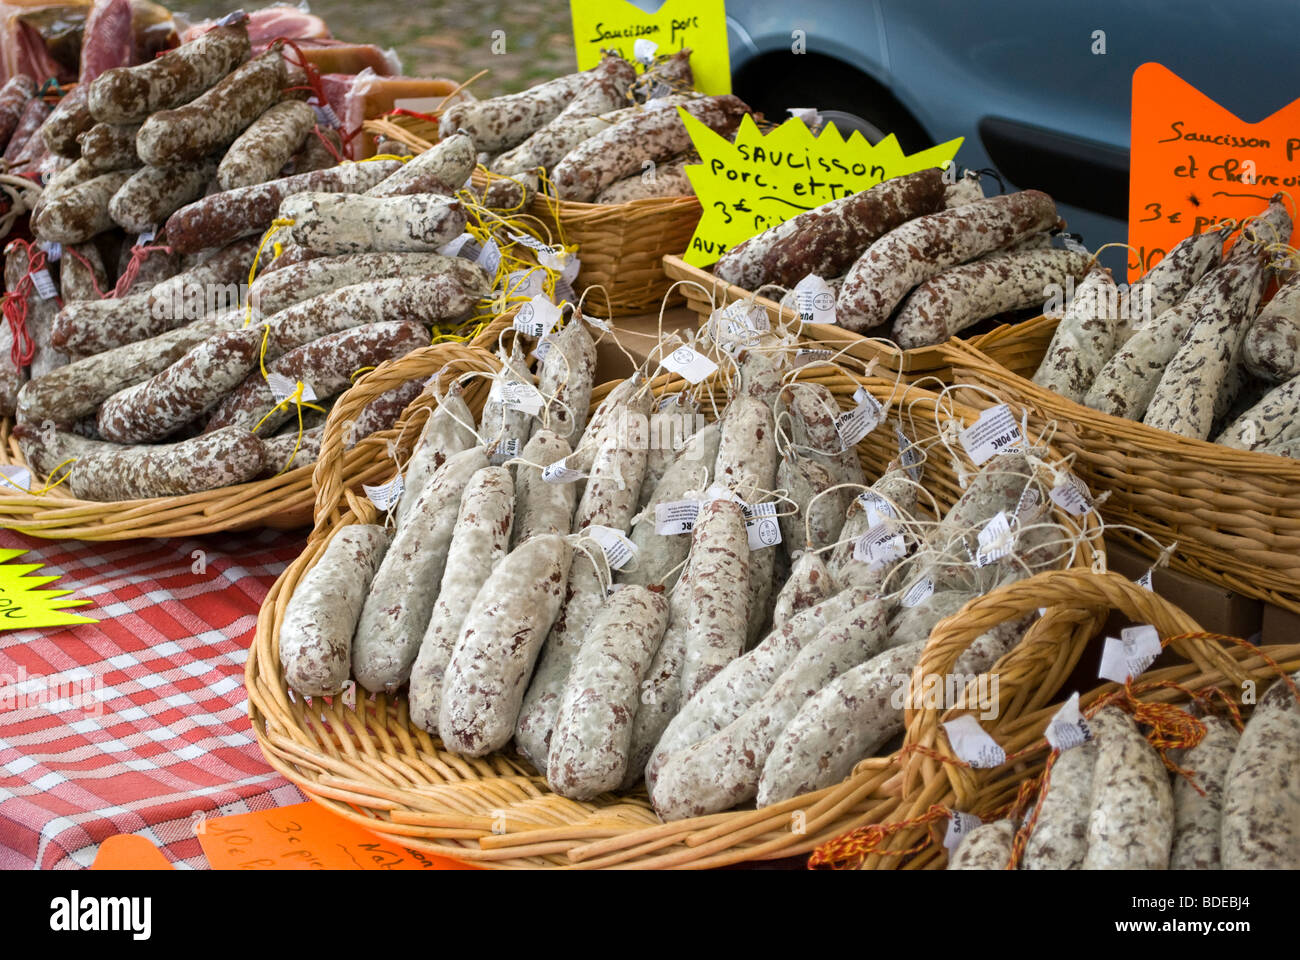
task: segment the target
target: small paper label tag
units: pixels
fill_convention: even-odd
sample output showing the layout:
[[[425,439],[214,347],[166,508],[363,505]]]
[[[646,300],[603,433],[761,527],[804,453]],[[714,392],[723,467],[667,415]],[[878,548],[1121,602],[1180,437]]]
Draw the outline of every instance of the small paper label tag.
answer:
[[[381,511],[387,511],[397,504],[405,489],[403,477],[399,475],[386,483],[379,485],[371,485],[363,484],[363,490],[369,500]]]
[[[477,261],[483,249],[470,233],[463,233],[440,248],[438,252],[445,256],[454,257],[458,256],[469,260]]]
[[[1042,514],[1046,508],[1038,488],[1031,483],[1027,484],[1019,499],[1013,515],[1018,525],[1026,526],[1035,522]]]
[[[597,317],[584,314],[582,318],[584,322],[593,327],[604,332],[612,332],[612,327],[610,322]]]
[[[899,447],[900,455],[900,462],[913,482],[919,482],[922,476],[921,455],[900,427],[896,427],[895,432]]]
[[[718,367],[712,360],[689,347],[684,346],[677,349],[662,359],[662,365],[667,369],[678,374],[692,384],[697,384],[716,372]]]
[[[509,297],[536,297],[544,295],[544,276],[542,272],[536,269],[519,269],[510,272],[507,276],[504,289]],[[516,314],[516,329],[518,329],[519,314]]]
[[[531,353],[540,361],[544,361],[553,346],[553,341],[548,337],[538,341]]]
[[[943,845],[950,850],[956,850],[960,845],[963,839],[972,831],[983,823],[980,817],[972,814],[954,811],[948,822]]]
[[[1046,738],[1053,749],[1063,751],[1083,744],[1091,740],[1093,735],[1090,727],[1081,714],[1079,708],[1079,694],[1075,691],[1052,718],[1045,733]]]
[[[780,527],[776,518],[777,506],[776,502],[766,502],[751,506],[745,504],[743,509],[750,550],[757,550],[777,545],[782,542]]]
[[[543,295],[536,295],[529,301],[521,305],[513,321],[514,329],[531,337],[540,338],[550,333],[561,319],[561,310]]]
[[[298,382],[276,372],[269,372],[266,377],[267,384],[277,402],[282,403],[296,394]],[[317,396],[309,383],[303,382],[302,402],[311,402],[317,400]]]
[[[57,290],[50,274],[46,268],[43,267],[31,274],[33,285],[37,294],[41,300],[48,300],[57,296]]]
[[[1107,637],[1104,644],[1099,677],[1118,683],[1123,683],[1130,677],[1138,677],[1160,656],[1161,647],[1158,633],[1153,626],[1143,625],[1124,629],[1119,639]]]
[[[324,104],[312,103],[311,107],[316,117],[318,124],[326,128],[337,128],[341,125],[338,116],[328,103]]]
[[[987,769],[999,766],[1006,761],[1006,753],[982,727],[974,716],[966,714],[943,724],[948,736],[950,744],[957,757],[977,769]]]
[[[499,466],[519,455],[521,444],[518,437],[511,437],[502,440],[495,444],[489,457],[489,463],[494,466]]]
[[[554,462],[542,469],[542,475],[544,482],[557,484],[574,482],[584,478],[588,475],[582,471],[568,467],[567,458]]]
[[[516,380],[495,380],[489,394],[489,399],[497,401],[507,408],[521,411],[531,416],[535,416],[539,413],[544,402],[542,396],[532,384]]]
[[[857,500],[862,506],[867,516],[869,528],[875,527],[888,519],[897,519],[897,513],[892,505],[880,495],[870,489],[858,495]]]
[[[529,235],[521,233],[509,233],[508,235],[511,240],[531,249],[535,251],[550,251],[551,249],[549,245],[538,239]]]
[[[1052,502],[1072,516],[1082,516],[1092,509],[1092,499],[1083,481],[1071,473],[1067,473],[1064,480],[1053,487],[1049,493]]]
[[[600,525],[590,525],[583,531],[600,545],[610,566],[614,569],[621,570],[636,557],[638,549],[620,530]]]
[[[833,351],[822,349],[800,348],[796,350],[793,362],[794,367],[800,367],[811,363],[828,360],[833,356]]]
[[[917,606],[933,595],[935,588],[935,583],[932,577],[925,577],[914,584],[903,596],[900,601],[903,607],[910,608]]]
[[[786,110],[791,116],[802,121],[815,133],[821,127],[821,117],[817,108],[813,107],[791,107]]]
[[[734,302],[714,313],[711,327],[717,339],[730,339],[739,338],[748,341],[756,334],[768,332],[771,326],[767,311],[760,306],[742,300]]]
[[[1061,234],[1061,239],[1064,249],[1071,252],[1082,254],[1089,254],[1087,247],[1073,236],[1068,234]]]
[[[854,408],[841,414],[835,421],[835,428],[843,445],[842,449],[847,450],[854,446],[878,426],[883,416],[883,409],[873,396],[860,388],[853,396],[857,404]]]
[[[893,529],[891,524],[885,523],[871,528],[856,541],[853,554],[855,560],[872,564],[885,564],[906,555],[906,545],[903,537]]]
[[[1153,579],[1154,568],[1150,568],[1136,580],[1137,584],[1150,592],[1154,592]]]
[[[960,440],[975,466],[981,465],[996,455],[1020,448],[1023,443],[1023,437],[1008,405],[1000,404],[983,412],[974,425],[961,432]]]
[[[154,231],[145,231],[137,236],[134,246],[139,247],[145,246],[153,242],[155,235]]]
[[[0,497],[9,494],[15,488],[23,492],[30,492],[32,476],[28,468],[23,466],[10,464],[0,464]]]
[[[802,322],[834,325],[836,321],[835,296],[826,280],[814,274],[808,274],[794,288],[795,299]]]
[[[47,262],[53,263],[61,260],[63,253],[63,246],[61,243],[52,241],[44,241],[39,245],[45,252]]]
[[[500,265],[501,259],[500,251],[494,239],[489,238],[483,246],[476,260],[477,264],[483,268],[490,277],[494,277]]]
[[[657,54],[658,44],[655,42],[643,37],[639,37],[634,40],[633,51],[635,59],[648,66],[652,64]]]
[[[701,503],[696,500],[684,500],[656,504],[655,512],[655,534],[668,536],[692,533],[696,524]]]
[[[1015,539],[1008,519],[1004,511],[999,511],[984,527],[978,534],[978,547],[975,559],[977,566],[984,567],[1008,555],[1014,547]]]

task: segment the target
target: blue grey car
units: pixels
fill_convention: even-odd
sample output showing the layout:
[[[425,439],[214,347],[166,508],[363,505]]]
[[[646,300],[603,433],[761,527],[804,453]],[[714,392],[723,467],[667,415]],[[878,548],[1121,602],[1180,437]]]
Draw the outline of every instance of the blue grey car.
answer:
[[[855,128],[873,141],[892,131],[908,151],[960,136],[966,138],[956,160],[965,168],[996,168],[1009,189],[1039,188],[1056,198],[1072,231],[1081,233],[1090,247],[1126,238],[1131,80],[1135,68],[1148,60],[1162,63],[1242,119],[1257,122],[1300,96],[1300,67],[1295,56],[1295,38],[1300,35],[1300,4],[1293,0],[1255,0],[1248,4],[1227,4],[1217,0],[1093,0],[1003,0],[940,3],[921,0],[867,0],[863,2],[727,0],[734,92],[775,120],[790,107],[817,107],[842,129]]]

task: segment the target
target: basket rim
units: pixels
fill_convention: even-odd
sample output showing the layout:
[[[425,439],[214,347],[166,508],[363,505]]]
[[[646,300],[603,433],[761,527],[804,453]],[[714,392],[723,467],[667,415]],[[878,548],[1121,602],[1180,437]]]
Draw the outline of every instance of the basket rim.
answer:
[[[250,717],[260,747],[274,767],[313,798],[385,837],[453,858],[509,866],[525,865],[534,845],[550,851],[557,842],[572,855],[573,838],[531,845],[527,828],[502,839],[468,817],[445,838],[423,839],[409,818],[392,816],[403,808],[400,788],[376,783],[369,787],[328,771],[353,768],[321,752],[319,738],[325,730],[313,714],[301,713],[310,730],[298,725],[280,672],[277,621],[283,617],[281,598],[320,555],[329,539],[345,526],[374,517],[369,504],[349,495],[345,502],[334,500],[316,514],[321,522],[303,554],[277,580],[262,607],[245,671]],[[859,822],[865,822],[893,802],[890,793],[878,796],[877,791],[899,771],[893,756],[865,759],[845,782],[788,802],[825,813],[822,819],[809,818],[808,835],[795,838],[789,828],[789,815],[782,804],[760,810],[736,810],[665,824],[606,828],[577,861],[559,866],[710,866],[725,862],[802,853]],[[852,376],[840,371],[817,377],[810,372],[806,379],[818,381],[839,377],[837,399],[861,385],[885,400],[892,400],[899,415],[924,399],[938,408],[938,394],[885,378]],[[407,745],[436,754],[435,742],[426,732],[405,725],[405,698],[377,698],[372,702],[387,722],[395,718]],[[657,393],[683,389],[687,384],[674,374],[664,374],[650,382]],[[943,398],[944,408],[972,420],[980,410],[949,396]],[[429,367],[429,347],[392,362],[396,365]],[[500,763],[512,771],[506,778],[518,778],[518,764],[499,752],[480,759]],[[347,721],[341,704],[330,704],[337,722],[356,727],[356,715]],[[1082,541],[1092,556],[1102,546],[1098,536]],[[352,388],[364,398],[364,381],[379,374],[377,369]],[[551,839],[565,832],[563,823],[542,835]],[[1091,560],[1071,556],[1072,565],[1091,567]],[[653,862],[635,858],[640,844]],[[688,834],[694,840],[684,852],[679,847]],[[552,797],[543,782],[532,788]],[[439,823],[450,824],[456,819],[439,814]],[[325,783],[308,775],[324,770]],[[419,805],[405,808],[418,820]],[[336,752],[343,741],[330,735]],[[716,845],[734,835],[737,843]],[[461,839],[480,844],[466,849]],[[536,773],[526,775],[533,784],[538,780]],[[1086,518],[1100,532],[1094,516]],[[593,393],[593,407],[601,399]]]

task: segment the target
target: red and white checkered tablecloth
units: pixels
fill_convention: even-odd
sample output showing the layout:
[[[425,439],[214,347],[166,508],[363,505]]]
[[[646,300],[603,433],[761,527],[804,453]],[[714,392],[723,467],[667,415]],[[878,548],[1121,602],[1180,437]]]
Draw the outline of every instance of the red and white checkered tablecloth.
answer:
[[[47,588],[71,589],[94,604],[73,609],[102,622],[69,627],[0,632],[0,684],[15,684],[13,699],[0,699],[0,869],[86,867],[92,863],[100,841],[115,833],[137,833],[155,842],[178,868],[207,866],[191,826],[196,810],[210,817],[302,802],[302,794],[265,764],[247,719],[243,673],[260,603],[277,576],[304,546],[302,534],[268,532],[115,543],[49,542],[0,530],[0,547],[30,549],[17,563],[45,563],[40,573],[63,576]]]

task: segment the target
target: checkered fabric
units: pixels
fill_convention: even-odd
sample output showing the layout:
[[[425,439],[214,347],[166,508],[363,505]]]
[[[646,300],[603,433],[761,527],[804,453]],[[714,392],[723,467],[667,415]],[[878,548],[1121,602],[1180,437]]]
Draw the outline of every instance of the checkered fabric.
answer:
[[[41,572],[64,577],[47,587],[72,589],[95,605],[73,609],[102,622],[71,627],[0,632],[0,684],[15,683],[18,696],[0,706],[0,869],[88,867],[104,837],[135,832],[153,841],[178,868],[207,866],[192,827],[200,815],[217,816],[301,802],[301,792],[269,768],[256,745],[247,716],[243,674],[259,606],[274,580],[303,548],[302,535],[268,532],[115,543],[49,542],[0,530],[0,547],[30,549],[17,563],[44,562]]]

